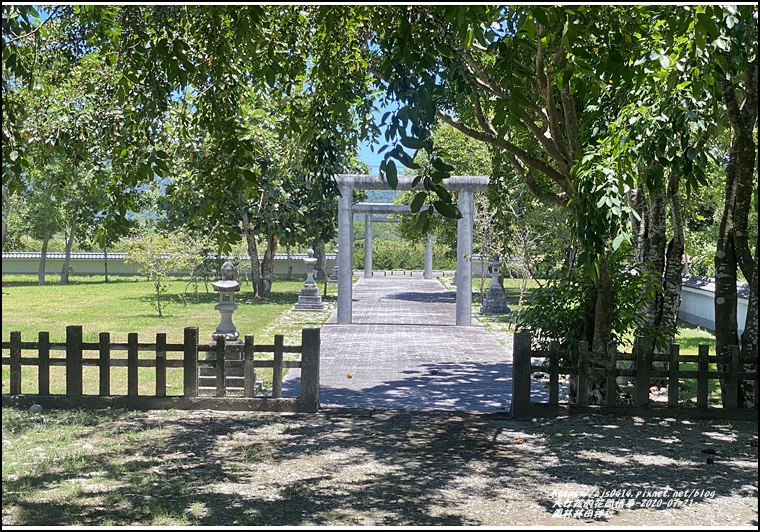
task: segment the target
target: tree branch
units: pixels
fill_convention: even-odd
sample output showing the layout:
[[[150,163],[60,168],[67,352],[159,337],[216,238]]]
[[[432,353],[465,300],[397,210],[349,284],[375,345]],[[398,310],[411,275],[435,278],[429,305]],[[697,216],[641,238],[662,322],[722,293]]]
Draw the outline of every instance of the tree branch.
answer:
[[[521,121],[529,130],[544,149],[548,155],[552,157],[557,164],[563,174],[568,175],[569,173],[569,167],[567,159],[561,154],[556,143],[550,137],[546,136],[546,128],[542,129],[533,121],[524,116]]]
[[[570,92],[568,82],[568,86],[563,87],[560,92],[565,119],[565,123],[570,152],[569,155],[571,163],[577,159],[580,152],[579,143],[579,128],[574,100]]]
[[[489,143],[504,150],[520,159],[526,166],[534,170],[540,171],[561,187],[562,191],[569,195],[573,195],[573,189],[569,180],[562,174],[544,161],[534,156],[506,140],[490,134],[470,128],[442,111],[437,110],[437,117],[461,132],[477,140]]]
[[[21,35],[15,36],[9,39],[6,44],[12,44],[18,41],[31,36],[40,31],[43,26],[58,15],[60,11],[60,7],[55,7],[51,12],[49,17],[43,21],[36,27],[32,30],[27,33]]]
[[[433,14],[431,18],[437,28],[443,35],[453,49],[458,52],[466,65],[472,72],[494,95],[507,100],[508,96],[503,89],[469,52],[452,34],[439,18]]]
[[[475,113],[476,118],[481,128],[490,134],[496,136],[496,132],[492,125],[486,118],[483,112],[479,96],[478,96],[477,92],[473,92],[473,101]]]
[[[544,76],[545,84],[544,98],[547,110],[549,131],[551,132],[552,140],[563,157],[567,163],[570,159],[561,129],[557,104],[554,97],[554,88],[552,82],[552,76],[553,66],[546,68]]]
[[[545,203],[554,204],[560,206],[565,206],[566,202],[563,197],[557,194],[543,192],[531,175],[529,170],[513,155],[505,151],[504,154],[507,159],[520,175],[530,194]]]

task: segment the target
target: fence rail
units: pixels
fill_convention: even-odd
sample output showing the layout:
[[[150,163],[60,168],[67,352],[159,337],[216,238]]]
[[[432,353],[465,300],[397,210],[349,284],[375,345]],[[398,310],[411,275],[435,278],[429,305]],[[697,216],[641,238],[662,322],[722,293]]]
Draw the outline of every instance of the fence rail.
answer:
[[[588,342],[581,342],[573,354],[578,363],[570,366],[560,366],[560,360],[570,358],[571,353],[561,352],[556,342],[546,351],[533,350],[529,331],[522,331],[514,335],[512,416],[516,418],[529,418],[539,416],[551,416],[569,412],[588,412],[645,415],[687,416],[701,418],[756,419],[758,387],[757,361],[748,357],[740,357],[738,346],[730,346],[727,355],[710,357],[708,345],[699,345],[697,355],[681,355],[679,344],[672,344],[667,353],[655,353],[651,338],[636,337],[632,353],[621,353],[615,343],[609,343],[606,360],[592,362]],[[535,372],[548,372],[548,402],[532,402],[531,375]],[[604,381],[604,401],[602,405],[588,405],[587,380],[592,376]],[[680,405],[681,379],[696,379],[696,409]],[[559,402],[559,375],[574,377],[577,391],[575,402]],[[653,378],[668,380],[667,404],[659,404],[650,400],[650,385]],[[722,408],[709,407],[709,380],[720,380],[725,391],[726,400]],[[636,380],[632,390],[632,405],[619,403],[618,377],[632,377]],[[739,383],[743,381],[754,381],[752,392],[754,408],[738,408]],[[635,362],[634,368],[620,368],[618,362]],[[697,370],[681,369],[684,363],[697,364]],[[544,360],[544,365],[533,365],[533,358]],[[709,364],[718,364],[718,371],[710,371]],[[668,369],[653,367],[653,363],[659,363]],[[751,367],[750,371],[743,370],[746,365]]]
[[[22,341],[20,332],[11,332],[9,342],[2,342],[2,350],[9,350],[9,356],[2,356],[2,366],[9,366],[9,394],[3,394],[3,405],[35,403],[50,407],[82,406],[95,408],[113,406],[143,409],[162,408],[316,412],[319,407],[319,375],[320,329],[303,329],[301,346],[285,346],[283,335],[276,335],[273,344],[255,344],[253,335],[246,335],[242,343],[229,344],[223,337],[214,344],[198,344],[198,328],[184,328],[184,343],[166,343],[166,333],[157,333],[155,342],[141,344],[137,333],[129,333],[126,343],[111,342],[109,332],[100,333],[98,342],[83,342],[81,326],[74,325],[66,327],[66,342],[50,343],[48,332],[39,332],[37,342]],[[297,398],[282,398],[283,369],[301,368],[300,393]],[[269,368],[273,371],[272,397],[255,397],[256,369]],[[168,367],[183,370],[183,396],[166,397],[166,377]],[[199,397],[199,371],[203,368],[212,368],[215,376],[215,397]],[[126,395],[112,395],[111,390],[111,368],[127,367]],[[139,368],[155,368],[155,390],[152,395],[139,394]],[[65,394],[50,394],[50,367],[65,366]],[[37,394],[29,394],[22,391],[22,366],[37,366]],[[83,371],[84,367],[98,367],[98,394],[83,394]],[[242,369],[242,397],[229,396],[229,369]],[[253,358],[256,353],[272,353],[274,358],[265,360]],[[127,358],[111,358],[113,351],[127,351]],[[284,353],[300,354],[300,360],[284,360]],[[167,359],[167,353],[182,353],[182,359]],[[65,358],[51,357],[51,352],[65,352]],[[23,351],[37,351],[36,356],[23,356]],[[153,353],[153,358],[140,358],[140,353]],[[237,361],[228,356],[235,351],[241,356]],[[199,359],[199,353],[206,353],[205,358]],[[94,351],[98,356],[85,356]]]

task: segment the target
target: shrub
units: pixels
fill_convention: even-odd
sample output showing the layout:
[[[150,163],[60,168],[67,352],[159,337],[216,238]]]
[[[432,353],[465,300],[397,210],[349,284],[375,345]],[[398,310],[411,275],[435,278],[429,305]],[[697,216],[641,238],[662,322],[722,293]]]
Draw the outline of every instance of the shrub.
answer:
[[[424,268],[424,244],[405,242],[375,241],[373,245],[373,251],[372,264],[374,269],[383,270],[401,269],[410,270],[420,270]],[[433,247],[433,269],[455,269],[456,261],[445,256],[444,250]],[[354,246],[353,268],[358,269],[364,269],[364,241],[355,241]]]

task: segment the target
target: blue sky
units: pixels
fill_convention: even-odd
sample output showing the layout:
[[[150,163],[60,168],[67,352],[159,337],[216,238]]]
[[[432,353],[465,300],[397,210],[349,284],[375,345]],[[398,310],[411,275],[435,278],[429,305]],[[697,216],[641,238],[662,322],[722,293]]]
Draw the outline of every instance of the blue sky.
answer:
[[[375,154],[370,149],[370,143],[366,142],[361,143],[360,150],[360,158],[366,163],[370,166],[370,174],[378,174],[378,167],[382,159],[382,154],[377,154],[377,150],[381,145],[375,145]]]
[[[380,128],[381,133],[377,142],[373,143],[365,141],[360,144],[360,159],[369,165],[371,174],[377,174],[379,165],[383,158],[383,154],[377,154],[378,149],[387,143],[384,136],[385,128],[379,126],[383,115],[388,111],[394,111],[399,109],[398,103],[394,102],[389,105],[384,105],[383,98],[378,97],[374,103],[375,110],[373,111],[373,115],[375,122]],[[404,173],[404,167],[397,165],[400,173]],[[371,150],[370,146],[374,147],[374,154]]]

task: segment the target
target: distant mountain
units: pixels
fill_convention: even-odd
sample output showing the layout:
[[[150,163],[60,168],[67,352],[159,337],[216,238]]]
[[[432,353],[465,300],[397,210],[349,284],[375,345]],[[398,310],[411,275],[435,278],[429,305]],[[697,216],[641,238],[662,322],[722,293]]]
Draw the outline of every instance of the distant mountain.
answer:
[[[366,190],[367,198],[366,202],[371,203],[393,203],[396,196],[400,194],[400,192],[392,190]]]

